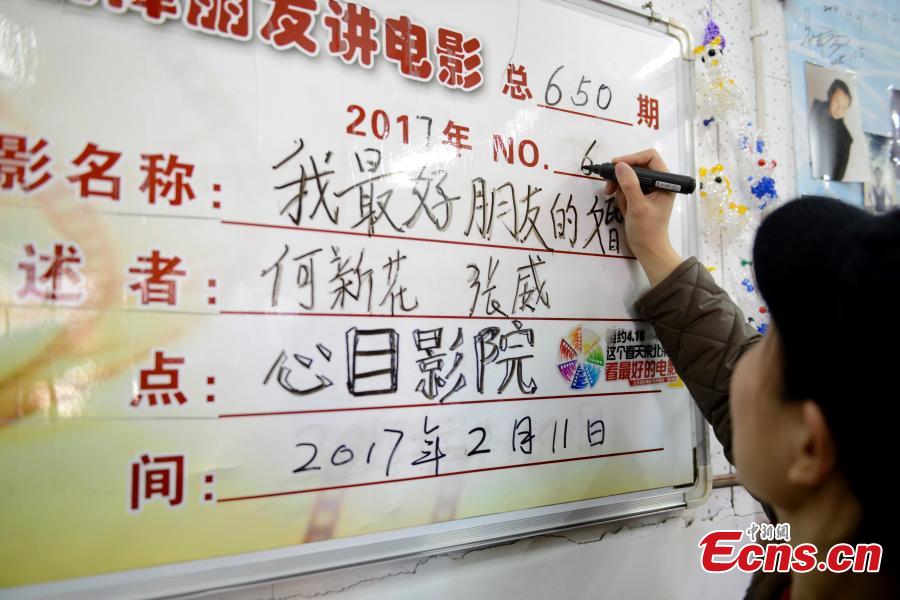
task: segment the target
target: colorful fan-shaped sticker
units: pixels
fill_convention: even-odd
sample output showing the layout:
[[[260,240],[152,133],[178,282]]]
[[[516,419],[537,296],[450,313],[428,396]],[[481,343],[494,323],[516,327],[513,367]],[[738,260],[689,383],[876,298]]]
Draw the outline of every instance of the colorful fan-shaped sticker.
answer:
[[[580,390],[593,387],[600,378],[605,361],[601,337],[591,329],[579,325],[568,332],[560,339],[557,366],[559,373],[572,390]]]

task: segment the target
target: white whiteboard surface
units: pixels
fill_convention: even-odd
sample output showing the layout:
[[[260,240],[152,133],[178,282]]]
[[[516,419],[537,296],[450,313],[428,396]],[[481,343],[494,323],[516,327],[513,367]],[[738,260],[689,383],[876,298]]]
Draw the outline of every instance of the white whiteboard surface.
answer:
[[[3,597],[155,597],[243,584],[388,558],[468,547],[590,522],[654,513],[702,501],[708,492],[705,427],[686,390],[667,373],[635,375],[642,350],[657,352],[650,325],[637,319],[632,304],[648,285],[596,180],[581,176],[580,164],[654,146],[674,172],[692,173],[692,71],[680,41],[663,26],[613,4],[552,0],[434,3],[370,2],[380,47],[370,68],[329,53],[327,18],[347,6],[320,1],[310,33],[319,51],[277,50],[261,38],[273,2],[254,2],[249,39],[233,39],[189,26],[195,1],[183,0],[178,15],[155,24],[152,15],[114,11],[115,2],[14,1],[0,8],[10,45],[0,134],[23,141],[27,171],[0,191],[0,275],[5,366],[0,384],[0,462],[4,540],[0,573]],[[428,32],[429,81],[406,77],[386,57],[385,22],[404,14]],[[434,46],[441,26],[462,33],[476,79],[472,90],[449,89]],[[119,180],[117,200],[98,180],[88,195],[73,174],[85,171],[79,155],[90,144],[122,154],[106,174]],[[694,215],[689,198],[678,201],[670,235],[684,255],[694,253]],[[178,392],[150,401],[147,373],[156,361],[179,372]],[[172,262],[165,282],[140,283],[155,253]],[[63,277],[41,276],[57,244],[72,258]],[[526,67],[529,96],[507,88],[509,65]],[[174,154],[176,167],[146,186],[153,155],[161,169]],[[657,109],[655,123],[639,123],[640,98]],[[454,124],[469,128],[460,148],[446,142]],[[321,200],[312,169],[331,172]],[[629,348],[637,354],[617,362],[609,347]],[[625,362],[636,379],[612,377]]]

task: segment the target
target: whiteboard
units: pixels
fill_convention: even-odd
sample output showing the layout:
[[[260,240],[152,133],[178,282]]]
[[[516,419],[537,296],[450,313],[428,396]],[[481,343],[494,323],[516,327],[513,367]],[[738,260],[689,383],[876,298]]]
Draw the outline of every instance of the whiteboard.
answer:
[[[690,40],[666,23],[611,3],[553,0],[429,3],[396,0],[357,5],[324,2],[258,2],[194,0],[135,6],[113,0],[14,1],[0,7],[4,48],[0,214],[2,332],[0,406],[0,538],[18,541],[0,547],[0,597],[154,597],[243,584],[389,558],[469,547],[586,523],[661,512],[704,501],[709,491],[705,425],[646,322],[632,308],[647,284],[601,183],[581,173],[583,163],[655,146],[674,172],[693,173]],[[694,253],[695,217],[691,199],[681,198],[670,231],[684,255]]]

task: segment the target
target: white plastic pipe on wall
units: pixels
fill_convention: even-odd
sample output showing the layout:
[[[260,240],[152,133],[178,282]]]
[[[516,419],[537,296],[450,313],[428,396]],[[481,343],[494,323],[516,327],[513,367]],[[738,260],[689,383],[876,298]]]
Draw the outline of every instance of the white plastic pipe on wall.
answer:
[[[756,128],[765,129],[765,89],[763,53],[763,37],[766,31],[761,28],[760,19],[760,0],[750,0],[751,28],[750,33],[752,44],[756,109]]]

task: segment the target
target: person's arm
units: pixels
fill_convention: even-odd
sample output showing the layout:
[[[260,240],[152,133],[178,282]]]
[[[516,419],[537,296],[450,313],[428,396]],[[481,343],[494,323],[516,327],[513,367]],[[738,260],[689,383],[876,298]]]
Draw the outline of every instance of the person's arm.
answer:
[[[683,260],[670,244],[668,226],[674,202],[674,193],[659,191],[644,195],[630,165],[666,171],[667,167],[654,149],[638,153],[614,159],[618,183],[608,183],[606,193],[616,193],[616,200],[624,215],[627,241],[649,279],[652,289],[638,300],[636,307],[643,318],[652,323],[663,347],[723,446],[727,460],[731,461],[731,422],[728,403],[730,377],[739,356],[761,337],[746,323],[742,312],[715,283],[704,266],[694,258]]]
[[[680,264],[662,281],[642,296],[635,305],[641,317],[653,324],[659,340],[707,421],[712,425],[714,433],[722,445],[727,460],[733,464],[731,422],[729,407],[729,388],[731,376],[739,357],[762,337],[746,321],[740,309],[714,281],[705,267],[692,256]]]
[[[631,166],[640,166],[659,171],[668,172],[668,168],[656,150],[651,149],[629,155],[615,158],[617,182],[607,181],[605,193],[610,194],[615,193],[618,207],[625,217],[625,233],[628,244],[644,270],[652,286],[658,284],[681,263],[682,259],[672,246],[668,234],[668,227],[674,203],[674,193],[661,190],[655,190],[645,195]]]

